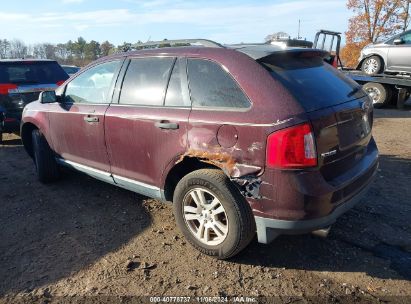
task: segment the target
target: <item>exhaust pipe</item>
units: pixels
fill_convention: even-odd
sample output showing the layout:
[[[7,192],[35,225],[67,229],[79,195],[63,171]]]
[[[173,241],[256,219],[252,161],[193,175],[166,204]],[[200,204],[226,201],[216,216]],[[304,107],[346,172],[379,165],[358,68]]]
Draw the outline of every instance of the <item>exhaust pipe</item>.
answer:
[[[321,229],[313,231],[312,230],[312,234],[313,234],[320,237],[325,238],[327,237],[331,228],[331,226],[328,226],[328,227]]]

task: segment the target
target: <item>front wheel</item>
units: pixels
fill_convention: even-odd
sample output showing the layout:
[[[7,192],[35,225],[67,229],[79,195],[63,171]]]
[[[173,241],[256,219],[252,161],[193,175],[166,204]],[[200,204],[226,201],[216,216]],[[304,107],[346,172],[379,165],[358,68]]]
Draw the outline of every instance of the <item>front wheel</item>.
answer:
[[[377,56],[372,56],[370,57],[365,59],[362,64],[361,68],[364,73],[371,76],[378,74],[382,72],[383,72],[383,63],[381,58]]]
[[[38,178],[40,182],[45,183],[51,182],[57,180],[59,177],[59,170],[57,162],[56,162],[54,153],[48,144],[46,139],[40,132],[39,130],[33,130],[32,135],[33,158],[35,165]]]
[[[201,169],[188,174],[178,183],[174,193],[174,212],[177,224],[187,240],[198,250],[203,253],[221,259],[225,259],[234,256],[247,246],[255,235],[255,224],[252,212],[250,206],[225,174],[221,170],[215,169]]]

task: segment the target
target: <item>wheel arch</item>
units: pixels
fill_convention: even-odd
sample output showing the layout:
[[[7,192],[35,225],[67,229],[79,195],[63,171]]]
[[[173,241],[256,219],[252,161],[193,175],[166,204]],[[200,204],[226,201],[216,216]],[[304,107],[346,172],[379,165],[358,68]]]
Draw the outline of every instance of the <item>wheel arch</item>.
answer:
[[[26,122],[22,125],[21,130],[21,137],[23,144],[24,147],[28,154],[33,158],[33,151],[32,134],[33,130],[41,129],[39,127],[34,124],[30,122]]]
[[[365,60],[373,56],[375,56],[379,57],[382,63],[384,71],[386,70],[386,62],[385,57],[380,54],[376,53],[372,53],[367,55],[357,64],[356,70],[361,70],[363,63]]]
[[[163,188],[164,192],[164,197],[166,201],[172,202],[173,200],[174,191],[179,181],[186,175],[194,171],[201,169],[218,169],[224,172],[221,168],[212,164],[205,162],[198,158],[193,157],[189,157],[185,156],[180,160],[174,163],[174,164],[168,171],[164,176]]]

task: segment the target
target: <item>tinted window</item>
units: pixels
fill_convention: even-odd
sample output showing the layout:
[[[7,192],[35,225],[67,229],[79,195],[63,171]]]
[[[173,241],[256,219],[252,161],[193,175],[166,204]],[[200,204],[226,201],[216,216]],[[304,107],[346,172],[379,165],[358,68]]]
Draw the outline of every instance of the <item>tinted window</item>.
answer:
[[[3,83],[30,84],[56,84],[57,82],[66,80],[68,76],[57,62],[51,61],[23,61],[19,62],[4,62],[0,63],[0,82]]]
[[[405,34],[400,37],[404,40],[405,45],[406,44],[411,44],[411,32],[409,32]]]
[[[344,75],[332,66],[324,62],[322,58],[318,57],[305,57],[301,53],[297,54],[283,53],[264,58],[260,61],[269,71],[273,77],[281,82],[303,107],[307,111],[311,111],[322,108],[331,106],[361,97],[365,95],[358,84]]]
[[[73,67],[67,66],[63,66],[64,71],[68,74],[73,74],[77,73],[80,69],[79,67]]]
[[[219,65],[211,61],[198,59],[188,59],[188,65],[189,85],[193,107],[217,107],[240,108],[248,108],[250,104],[247,98],[232,77]]]
[[[187,79],[186,75],[185,64],[185,60],[180,58],[175,62],[175,63],[170,79],[167,90],[165,102],[165,106],[174,106],[187,107],[191,106],[191,102],[188,93]]]
[[[142,58],[140,59],[132,59],[127,70],[123,83],[120,98],[120,103],[126,104],[147,105],[163,105],[164,98],[168,80],[170,75],[170,72],[175,58]]]
[[[112,61],[110,62],[102,63],[87,70],[68,83],[65,93],[67,103],[68,102],[99,103],[110,103],[111,99],[111,88],[114,81],[114,75],[116,74],[120,64],[120,61]]]

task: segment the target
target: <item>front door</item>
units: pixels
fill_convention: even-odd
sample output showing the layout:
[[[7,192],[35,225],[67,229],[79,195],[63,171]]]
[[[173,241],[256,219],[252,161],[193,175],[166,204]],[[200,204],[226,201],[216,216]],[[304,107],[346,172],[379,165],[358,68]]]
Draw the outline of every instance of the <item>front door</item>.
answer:
[[[106,138],[112,173],[116,183],[125,188],[136,191],[151,197],[159,197],[161,185],[160,181],[163,173],[169,164],[176,161],[180,155],[186,151],[186,139],[188,119],[191,107],[188,91],[184,59],[177,59],[170,57],[153,57],[149,58],[132,58],[129,63],[124,78],[119,96],[117,105],[113,103],[106,112]]]
[[[411,31],[408,31],[399,37],[403,40],[403,44],[394,45],[390,46],[388,56],[388,69],[390,70],[406,72],[411,72]]]
[[[75,167],[79,165],[89,168],[95,169],[106,172],[110,172],[110,166],[106,148],[104,132],[105,114],[111,101],[114,84],[122,61],[120,60],[115,60],[96,65],[86,70],[67,84],[61,97],[61,102],[52,105],[49,114],[50,128],[53,146],[56,152],[62,159]]]

